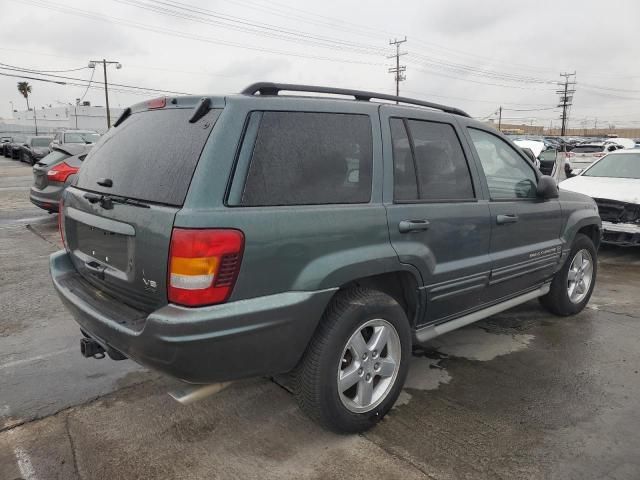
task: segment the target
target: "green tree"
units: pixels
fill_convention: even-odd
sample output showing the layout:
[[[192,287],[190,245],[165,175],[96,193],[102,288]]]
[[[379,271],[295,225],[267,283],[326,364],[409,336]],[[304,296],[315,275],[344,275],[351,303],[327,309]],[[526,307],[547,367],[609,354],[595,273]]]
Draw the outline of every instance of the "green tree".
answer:
[[[18,82],[17,85],[18,91],[22,94],[26,101],[28,110],[30,109],[29,104],[28,97],[31,92],[32,92],[32,87],[30,86],[28,82],[24,81],[22,82]]]

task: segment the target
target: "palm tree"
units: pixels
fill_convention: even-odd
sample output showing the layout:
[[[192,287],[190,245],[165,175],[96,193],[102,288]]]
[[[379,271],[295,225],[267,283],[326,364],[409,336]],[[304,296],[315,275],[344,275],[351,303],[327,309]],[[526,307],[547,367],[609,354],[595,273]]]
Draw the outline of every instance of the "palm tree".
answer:
[[[18,90],[24,97],[26,101],[27,105],[27,110],[30,110],[28,98],[29,94],[32,92],[32,88],[29,84],[28,82],[24,81],[22,82],[18,82],[17,85]]]

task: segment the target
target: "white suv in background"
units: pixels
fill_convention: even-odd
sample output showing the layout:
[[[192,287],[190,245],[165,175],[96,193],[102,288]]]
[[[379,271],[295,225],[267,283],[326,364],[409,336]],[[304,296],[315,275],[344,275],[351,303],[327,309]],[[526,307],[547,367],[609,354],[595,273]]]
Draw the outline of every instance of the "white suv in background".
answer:
[[[60,146],[70,144],[93,144],[100,138],[100,134],[95,131],[89,130],[67,130],[56,133],[52,145]]]
[[[567,153],[567,159],[565,165],[565,169],[568,177],[570,173],[574,175],[580,172],[573,172],[577,170],[581,171],[590,166],[595,161],[607,154],[618,150],[624,148],[623,146],[612,141],[608,141],[604,142],[593,142],[576,145],[573,150]]]

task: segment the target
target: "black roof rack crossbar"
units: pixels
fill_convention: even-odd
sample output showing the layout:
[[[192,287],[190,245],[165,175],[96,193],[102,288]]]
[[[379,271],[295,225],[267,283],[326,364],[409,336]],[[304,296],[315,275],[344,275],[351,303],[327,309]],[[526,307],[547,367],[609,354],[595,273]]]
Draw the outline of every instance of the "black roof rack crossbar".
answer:
[[[460,109],[426,101],[405,97],[365,91],[318,86],[264,82],[258,82],[251,85],[242,90],[241,94],[246,95],[256,95],[256,94],[272,96],[278,95],[280,91],[290,91],[342,95],[354,97],[355,100],[365,101],[369,101],[373,99],[395,101],[405,104],[416,105],[426,107],[461,116],[470,117],[467,113]]]

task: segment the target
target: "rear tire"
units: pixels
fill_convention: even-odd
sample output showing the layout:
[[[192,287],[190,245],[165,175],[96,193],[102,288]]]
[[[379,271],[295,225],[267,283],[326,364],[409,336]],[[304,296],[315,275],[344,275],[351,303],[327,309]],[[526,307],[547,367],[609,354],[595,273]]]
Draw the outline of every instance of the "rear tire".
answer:
[[[293,376],[294,393],[301,409],[311,418],[326,428],[339,433],[355,433],[364,431],[374,426],[393,406],[406,379],[411,352],[411,334],[408,319],[402,307],[391,297],[379,291],[361,288],[355,288],[338,292],[325,312],[318,328]]]
[[[584,234],[577,234],[569,255],[562,268],[557,272],[552,281],[549,293],[540,298],[540,303],[549,311],[560,316],[567,316],[576,314],[583,310],[589,301],[596,283],[597,271],[597,252],[592,240]]]

